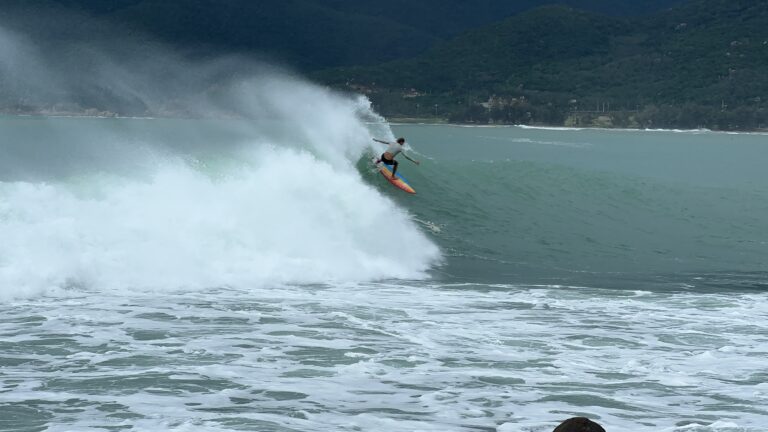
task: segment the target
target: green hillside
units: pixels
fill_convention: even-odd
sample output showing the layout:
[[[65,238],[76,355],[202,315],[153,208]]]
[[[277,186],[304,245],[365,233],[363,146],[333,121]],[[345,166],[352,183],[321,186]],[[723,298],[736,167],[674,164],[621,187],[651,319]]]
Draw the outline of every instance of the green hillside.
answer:
[[[543,7],[462,35],[414,59],[387,63],[378,67],[337,69],[318,74],[318,79],[339,86],[347,86],[367,92],[384,115],[408,117],[429,114],[457,120],[563,124],[739,129],[751,129],[768,126],[766,100],[768,96],[768,2],[707,0],[696,0],[677,8],[645,18],[613,18],[562,7]]]

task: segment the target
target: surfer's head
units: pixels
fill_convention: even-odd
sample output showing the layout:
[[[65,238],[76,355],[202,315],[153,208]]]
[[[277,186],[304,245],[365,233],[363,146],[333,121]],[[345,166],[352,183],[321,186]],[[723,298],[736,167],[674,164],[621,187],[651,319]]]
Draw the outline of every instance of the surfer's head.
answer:
[[[397,143],[398,143],[402,145],[405,143],[405,139],[401,137],[397,139]]]

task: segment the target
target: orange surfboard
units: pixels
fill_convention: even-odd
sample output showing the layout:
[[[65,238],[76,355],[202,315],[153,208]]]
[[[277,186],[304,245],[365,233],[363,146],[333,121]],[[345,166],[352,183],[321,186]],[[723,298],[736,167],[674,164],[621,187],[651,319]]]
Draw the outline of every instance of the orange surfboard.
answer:
[[[416,192],[407,182],[405,178],[398,173],[395,174],[393,179],[392,172],[388,166],[382,163],[376,164],[378,168],[380,173],[393,185],[398,188],[408,193],[412,194],[416,194]]]

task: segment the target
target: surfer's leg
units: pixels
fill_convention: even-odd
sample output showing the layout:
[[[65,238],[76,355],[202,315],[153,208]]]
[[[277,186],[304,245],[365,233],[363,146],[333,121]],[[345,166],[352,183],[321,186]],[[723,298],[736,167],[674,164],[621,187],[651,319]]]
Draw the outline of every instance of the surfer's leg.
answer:
[[[397,170],[398,164],[399,163],[395,160],[392,161],[393,168],[392,172],[392,176],[394,179]]]

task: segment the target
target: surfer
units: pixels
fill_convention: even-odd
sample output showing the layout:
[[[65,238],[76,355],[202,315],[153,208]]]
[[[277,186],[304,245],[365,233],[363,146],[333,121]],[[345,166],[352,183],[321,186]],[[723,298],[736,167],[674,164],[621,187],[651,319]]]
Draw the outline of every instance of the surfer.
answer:
[[[420,162],[411,158],[406,154],[404,152],[405,139],[401,137],[394,142],[389,142],[373,138],[374,141],[384,144],[388,146],[384,153],[379,158],[376,163],[380,162],[393,167],[392,172],[392,178],[394,178],[399,163],[394,159],[398,154],[402,153],[405,158],[419,166]]]

